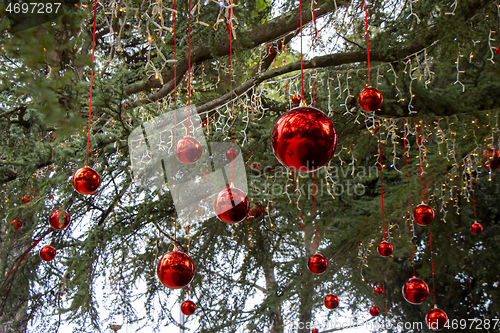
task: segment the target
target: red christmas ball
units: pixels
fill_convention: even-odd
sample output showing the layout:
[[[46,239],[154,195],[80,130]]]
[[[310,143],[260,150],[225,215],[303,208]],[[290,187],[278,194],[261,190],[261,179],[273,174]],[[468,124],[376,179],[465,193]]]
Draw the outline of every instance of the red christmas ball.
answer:
[[[62,210],[58,209],[54,211],[53,211],[49,218],[49,222],[52,228],[56,230],[62,230],[66,228],[69,225],[70,221],[70,217],[67,212],[64,212],[61,217],[61,211]]]
[[[163,255],[157,265],[157,275],[161,283],[167,287],[173,289],[178,289],[187,286],[192,280],[194,276],[194,265],[190,257],[186,254],[180,251],[173,251]]]
[[[292,103],[296,105],[299,105],[302,100],[306,101],[305,100],[303,97],[297,94],[294,94],[291,99]]]
[[[476,222],[475,222],[471,225],[470,229],[473,234],[478,235],[483,231],[483,227],[480,223]]]
[[[260,203],[256,203],[254,207],[250,208],[248,215],[246,220],[250,221],[250,220],[258,218],[264,215],[264,209]]]
[[[438,331],[443,329],[445,325],[448,320],[448,317],[446,313],[442,310],[438,308],[435,308],[431,310],[426,314],[425,320],[428,326],[431,330]]]
[[[219,192],[214,201],[214,209],[215,213],[220,220],[226,223],[230,223],[232,224],[237,223],[245,219],[249,211],[249,200],[244,192],[236,188],[230,187],[226,188]]]
[[[22,199],[21,199],[24,204],[28,203],[28,201],[29,203],[31,199],[32,198],[26,195],[23,195]]]
[[[196,307],[195,303],[190,300],[187,300],[183,302],[181,306],[181,310],[184,315],[190,315],[194,314]]]
[[[225,154],[227,160],[229,161],[233,161],[238,155],[238,151],[236,149],[232,148],[228,149]]]
[[[18,219],[14,219],[11,223],[11,227],[15,230],[19,230],[22,226],[22,221]]]
[[[420,304],[425,301],[425,300],[429,294],[429,288],[425,281],[421,279],[416,277],[412,277],[403,285],[402,289],[402,293],[406,301],[410,303],[415,305]]]
[[[311,330],[311,333],[319,333],[319,330],[316,328],[315,328]]]
[[[368,86],[363,89],[360,93],[358,99],[359,104],[362,109],[368,112],[373,112],[379,109],[383,102],[383,97],[381,93],[378,89]]]
[[[377,250],[378,254],[383,257],[387,257],[391,255],[393,251],[393,246],[388,242],[384,240],[378,245]]]
[[[326,308],[330,309],[334,309],[338,307],[339,303],[339,299],[338,298],[335,294],[329,294],[325,297],[324,302],[324,304]]]
[[[371,316],[375,317],[379,315],[380,313],[380,311],[378,307],[376,306],[372,306],[369,311]]]
[[[322,274],[326,271],[327,267],[327,260],[322,254],[316,253],[309,258],[307,265],[308,269],[314,274],[318,275]]]
[[[429,205],[425,204],[418,204],[420,205],[416,206],[413,212],[413,218],[418,225],[425,226],[430,224],[434,218],[435,217],[434,210]]]
[[[185,164],[192,164],[199,160],[202,154],[202,147],[198,140],[192,137],[186,136],[177,142],[176,151],[176,156],[179,161]]]
[[[486,158],[483,162],[483,166],[488,169],[493,170],[497,170],[500,166],[500,150],[498,150],[494,148],[490,148],[483,151],[483,156],[486,156]]]
[[[498,54],[496,55],[500,54],[500,48],[498,45],[495,49],[495,54]]]
[[[98,173],[93,169],[89,167],[84,167],[77,170],[74,174],[72,180],[73,186],[76,191],[81,194],[87,195],[88,194],[92,195],[96,192],[99,186],[100,182],[100,177]]]
[[[47,245],[42,248],[39,253],[41,259],[45,261],[50,261],[54,259],[56,255],[56,251],[54,247]]]
[[[287,112],[278,119],[274,126],[272,134],[272,147],[275,155],[282,165],[292,170],[300,172],[312,172],[319,169],[327,164],[333,155],[336,146],[337,138],[336,132],[332,121],[320,110],[310,107],[297,107]]]
[[[383,288],[379,286],[375,286],[373,289],[373,290],[376,295],[380,295],[384,294],[384,292]]]

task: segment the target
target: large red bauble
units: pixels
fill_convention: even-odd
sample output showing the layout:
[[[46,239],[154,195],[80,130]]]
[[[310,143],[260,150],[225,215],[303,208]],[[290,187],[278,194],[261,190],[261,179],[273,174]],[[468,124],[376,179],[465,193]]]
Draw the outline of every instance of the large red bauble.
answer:
[[[61,213],[61,209],[56,209],[58,210],[53,211],[49,218],[49,222],[52,228],[56,230],[62,230],[66,228],[69,224],[70,222],[70,217],[67,212],[64,212],[62,216]]]
[[[383,288],[379,286],[375,286],[373,289],[373,290],[376,295],[380,295],[384,294],[384,292]]]
[[[375,317],[379,315],[380,313],[380,311],[378,307],[376,306],[372,306],[369,311],[372,316]]]
[[[435,331],[438,331],[443,329],[445,325],[448,320],[448,317],[446,313],[442,310],[438,308],[435,308],[431,310],[426,314],[425,320],[429,328]]]
[[[324,302],[324,304],[326,308],[330,309],[334,309],[338,307],[339,303],[339,299],[338,298],[335,294],[329,294],[325,297]]]
[[[429,288],[425,281],[421,279],[416,277],[412,277],[403,285],[402,289],[402,293],[404,297],[409,303],[414,304],[420,304],[425,301],[425,300],[429,294]]]
[[[157,265],[157,275],[161,283],[167,287],[173,289],[178,289],[187,286],[192,280],[194,276],[194,265],[190,257],[186,254],[180,251],[173,251],[163,255]]]
[[[18,219],[14,219],[11,223],[11,227],[15,230],[19,230],[22,226],[22,221]]]
[[[420,205],[416,206],[413,212],[413,218],[418,225],[425,226],[430,224],[434,218],[435,216],[434,211],[429,205],[425,204],[418,204]]]
[[[300,172],[312,172],[319,169],[327,164],[333,155],[336,146],[337,138],[336,132],[332,121],[320,110],[310,107],[297,107],[287,112],[278,119],[274,126],[272,134],[272,147],[275,155],[282,165],[292,170]]]
[[[196,307],[195,303],[190,300],[187,300],[183,302],[181,306],[181,310],[184,315],[190,315],[194,314]]]
[[[229,161],[233,161],[238,155],[238,151],[236,149],[232,148],[231,148],[227,150],[225,154],[227,160]]]
[[[490,148],[483,151],[483,156],[484,156],[488,157],[483,162],[483,166],[488,169],[493,170],[497,170],[500,166],[500,151],[495,148]]]
[[[74,174],[72,180],[73,186],[76,191],[81,194],[88,195],[95,194],[99,186],[100,182],[100,177],[98,173],[93,169],[89,167],[84,167],[77,170]]]
[[[470,229],[473,234],[478,235],[483,231],[483,227],[480,223],[476,222],[475,222],[471,225]]]
[[[392,254],[393,250],[393,246],[388,242],[384,240],[378,245],[377,250],[378,254],[383,257],[388,257]]]
[[[326,271],[327,267],[327,260],[322,254],[316,253],[309,258],[307,265],[308,269],[314,274],[322,274]]]
[[[245,219],[249,211],[249,200],[244,192],[236,188],[230,187],[226,188],[219,192],[214,201],[214,209],[215,213],[220,220],[226,223],[230,223],[232,224],[237,223]]]
[[[39,253],[41,259],[45,261],[50,261],[54,259],[56,255],[56,251],[54,247],[47,245],[42,248]]]
[[[362,109],[368,112],[373,112],[379,109],[383,102],[383,97],[381,93],[378,89],[368,86],[363,89],[360,93],[358,99],[359,104]]]
[[[185,164],[192,164],[198,161],[202,154],[202,147],[198,140],[192,137],[185,136],[177,142],[176,151],[176,156],[179,161]]]

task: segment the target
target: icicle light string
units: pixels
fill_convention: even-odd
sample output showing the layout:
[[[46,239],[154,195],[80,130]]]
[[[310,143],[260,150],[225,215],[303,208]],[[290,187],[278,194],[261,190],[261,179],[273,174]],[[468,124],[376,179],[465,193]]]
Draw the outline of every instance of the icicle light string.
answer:
[[[88,130],[87,147],[86,161],[86,165],[88,168],[89,156],[90,137],[91,127],[91,115],[92,103],[93,81],[94,71],[92,66],[91,73],[90,87],[89,108]],[[93,30],[93,34],[92,55],[92,64],[94,64],[95,47],[96,29],[96,18],[97,0],[94,0],[94,9]]]
[[[382,212],[383,232],[383,239],[384,241],[386,237],[385,218],[384,210],[383,189],[383,167],[382,160],[381,143],[380,126],[377,127],[378,131],[378,140],[379,156],[380,172],[381,192],[381,200]]]

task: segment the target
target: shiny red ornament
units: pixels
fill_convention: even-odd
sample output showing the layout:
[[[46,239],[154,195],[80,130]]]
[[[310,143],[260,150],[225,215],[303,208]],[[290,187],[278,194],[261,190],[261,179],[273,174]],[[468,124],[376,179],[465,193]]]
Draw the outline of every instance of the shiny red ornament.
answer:
[[[484,156],[488,157],[483,162],[483,166],[488,169],[491,170],[495,170],[499,168],[500,166],[500,151],[495,148],[490,148],[483,151],[483,156]]]
[[[392,254],[393,250],[393,246],[388,242],[384,240],[378,245],[377,250],[378,254],[383,257],[388,257]]]
[[[84,167],[77,170],[74,174],[72,179],[72,183],[74,188],[78,193],[86,195],[90,195],[95,194],[100,184],[100,177],[98,173],[93,169],[89,167]]]
[[[371,316],[375,317],[379,315],[380,313],[380,311],[378,307],[376,306],[372,306],[369,311]]]
[[[309,258],[307,265],[308,269],[314,274],[318,275],[322,274],[326,271],[327,267],[327,259],[321,254],[320,253],[316,253]]]
[[[272,134],[272,147],[275,155],[282,165],[294,171],[303,172],[312,172],[317,170],[326,165],[333,155],[336,146],[337,136],[333,123],[322,111],[311,107],[297,107],[287,112],[278,119],[274,126]]]
[[[304,101],[306,100],[299,95],[298,94],[294,94],[291,99],[292,103],[296,105],[299,105],[302,100],[304,100]]]
[[[375,286],[373,289],[374,293],[378,295],[383,295],[384,293],[384,292],[383,288],[379,286]]]
[[[425,281],[421,279],[416,277],[412,277],[403,285],[402,289],[402,293],[406,301],[410,303],[415,305],[420,304],[425,301],[425,300],[429,294],[429,288]]]
[[[185,164],[192,164],[198,161],[202,154],[202,147],[198,140],[192,137],[185,136],[177,142],[176,151],[176,156],[179,161]]]
[[[319,333],[319,330],[316,328],[315,328],[311,330],[311,333]]]
[[[495,49],[495,54],[498,54],[496,55],[500,54],[500,48],[498,45]]]
[[[70,217],[67,212],[64,212],[64,213],[59,220],[59,218],[61,214],[61,209],[56,209],[58,210],[53,211],[49,218],[49,222],[52,228],[56,230],[62,230],[66,228],[69,225],[70,221]]]
[[[434,210],[429,205],[425,204],[422,203],[415,207],[413,211],[413,218],[418,225],[425,226],[430,224],[433,220],[435,216]]]
[[[329,294],[325,297],[324,302],[324,304],[326,308],[330,309],[334,309],[338,307],[339,303],[339,299],[338,298],[335,294]]]
[[[47,245],[42,248],[39,253],[41,259],[45,261],[50,261],[54,259],[56,255],[56,251],[54,247]]]
[[[231,148],[227,150],[225,154],[227,160],[229,161],[233,161],[238,155],[238,151],[236,149],[232,148]]]
[[[361,108],[365,111],[369,112],[373,112],[379,109],[383,102],[383,97],[381,93],[378,89],[368,86],[363,89],[360,93],[358,99],[359,104]]]
[[[442,310],[438,308],[434,308],[427,313],[425,319],[426,322],[428,327],[432,330],[437,331],[441,330],[445,327],[447,320],[448,322],[448,317],[446,313]]]
[[[15,230],[19,230],[22,226],[22,221],[18,219],[14,219],[11,223],[11,227]]]
[[[163,255],[157,265],[157,275],[161,283],[167,287],[173,289],[178,289],[187,286],[192,280],[194,276],[194,265],[190,257],[186,254],[180,251],[173,251]]]
[[[259,217],[263,216],[265,212],[264,209],[260,203],[256,203],[254,207],[250,208],[246,220],[248,221],[259,218]]]
[[[476,222],[475,222],[471,225],[470,229],[473,234],[478,235],[483,231],[483,227],[480,223]]]
[[[181,306],[181,310],[184,315],[190,315],[194,314],[196,307],[195,303],[190,300],[187,300],[183,302]]]
[[[249,200],[245,193],[239,189],[231,187],[226,188],[219,192],[214,201],[214,209],[215,213],[220,220],[226,223],[230,223],[232,224],[237,223],[245,219],[249,211]]]
[[[23,195],[22,199],[21,199],[24,204],[25,204],[31,201],[31,197],[26,195]]]

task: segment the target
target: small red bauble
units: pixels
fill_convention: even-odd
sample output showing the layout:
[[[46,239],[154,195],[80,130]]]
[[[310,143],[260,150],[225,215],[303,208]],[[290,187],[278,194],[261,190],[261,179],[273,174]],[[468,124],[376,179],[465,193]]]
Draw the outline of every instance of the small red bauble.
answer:
[[[314,274],[318,275],[322,274],[326,271],[327,267],[327,260],[322,254],[316,253],[309,258],[307,265],[308,269]]]
[[[379,109],[383,102],[383,97],[381,93],[378,89],[368,86],[363,89],[360,93],[358,99],[359,104],[362,109],[368,112],[373,112]]]
[[[302,100],[304,100],[304,101],[306,100],[299,95],[298,94],[294,94],[291,99],[292,103],[296,105],[299,105]]]
[[[238,155],[238,151],[236,149],[232,148],[228,149],[225,154],[227,160],[229,161],[233,161]]]
[[[378,286],[377,286],[373,288],[374,293],[378,295],[380,295],[384,294],[384,291],[382,287]]]
[[[185,164],[192,164],[198,161],[202,154],[202,147],[198,140],[192,137],[185,136],[177,142],[176,151],[176,156],[179,161]]]
[[[196,307],[195,303],[190,300],[187,300],[183,302],[181,306],[181,310],[184,315],[190,315],[194,314]]]
[[[22,226],[22,221],[18,219],[14,219],[11,223],[11,227],[15,230],[19,230]]]
[[[339,299],[338,298],[335,294],[329,294],[325,297],[324,302],[324,304],[326,308],[330,309],[334,309],[338,307],[339,303]]]
[[[54,247],[47,245],[42,248],[39,253],[41,259],[45,261],[50,261],[54,259],[56,255],[56,251]]]
[[[488,157],[483,162],[483,166],[488,169],[493,170],[497,170],[500,166],[500,150],[498,150],[494,148],[490,148],[483,151],[483,156],[484,156]]]
[[[194,265],[190,257],[186,254],[180,251],[173,251],[163,255],[157,265],[157,275],[161,283],[167,287],[173,289],[178,289],[187,286],[192,280],[194,276]]]
[[[100,182],[100,177],[98,173],[93,169],[89,167],[84,167],[77,170],[74,174],[72,179],[72,183],[74,188],[78,193],[86,195],[90,195],[95,194],[99,186]]]
[[[312,172],[317,170],[326,165],[333,155],[336,146],[337,136],[333,123],[322,111],[311,107],[297,107],[287,112],[278,119],[274,126],[272,134],[272,146],[274,154],[281,164],[294,171],[303,172]]]
[[[21,199],[24,204],[28,203],[29,201],[30,203],[31,198],[29,196],[25,195],[23,195],[22,199]]]
[[[375,317],[379,315],[380,313],[380,311],[378,307],[376,306],[372,306],[369,311],[371,316]]]
[[[441,330],[445,327],[447,320],[448,322],[448,317],[446,313],[442,310],[438,308],[435,308],[431,310],[426,314],[425,320],[428,326],[431,330],[437,331]]]
[[[70,221],[70,217],[66,211],[61,217],[61,211],[62,210],[58,209],[54,211],[53,211],[49,218],[49,222],[52,228],[56,230],[62,230],[66,228],[69,225]]]
[[[316,328],[315,328],[311,330],[311,333],[319,333],[319,330]]]
[[[498,45],[495,49],[495,54],[498,54],[496,55],[500,54],[500,48]]]
[[[425,281],[421,279],[416,277],[412,277],[403,285],[402,289],[402,293],[406,301],[412,304],[420,304],[425,301],[425,300],[429,294],[429,288]]]
[[[226,188],[219,192],[214,201],[214,209],[215,213],[220,220],[226,223],[230,223],[232,224],[237,223],[245,219],[249,211],[249,200],[244,192],[236,188],[230,187]]]
[[[470,229],[473,234],[478,235],[483,231],[483,227],[480,223],[476,222],[475,222],[471,225]]]
[[[393,250],[393,246],[388,242],[384,240],[378,245],[377,250],[378,254],[383,257],[388,257],[392,254]]]
[[[434,211],[429,205],[425,204],[420,204],[414,209],[413,214],[413,218],[418,225],[425,226],[430,224],[434,218],[435,216]]]
[[[258,218],[264,215],[264,209],[260,203],[256,203],[254,207],[250,208],[250,209],[248,213],[247,220],[250,221],[250,220]]]

